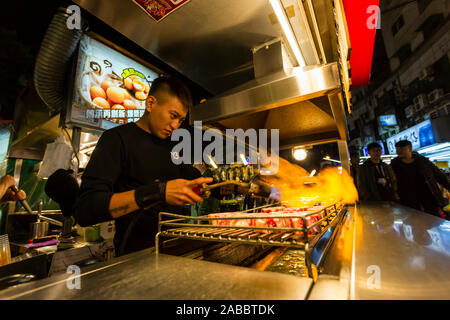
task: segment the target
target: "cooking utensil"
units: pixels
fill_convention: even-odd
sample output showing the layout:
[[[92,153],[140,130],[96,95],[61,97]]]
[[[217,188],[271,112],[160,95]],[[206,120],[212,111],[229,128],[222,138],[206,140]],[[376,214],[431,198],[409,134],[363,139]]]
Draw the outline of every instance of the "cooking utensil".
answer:
[[[57,220],[43,216],[40,212],[41,212],[42,207],[40,207],[40,209],[38,213],[37,212],[38,218],[38,222],[40,222],[39,219],[45,220],[48,222],[61,227],[63,226],[63,223]],[[28,213],[32,215],[35,215],[31,209],[31,208],[26,200],[19,200],[19,201]],[[20,192],[19,191],[16,186],[11,186],[10,189],[16,193]],[[42,206],[42,203],[40,203],[40,206]]]
[[[194,192],[200,195],[215,188],[224,186],[229,185],[236,185],[240,187],[247,188],[248,188],[248,184],[246,183],[241,182],[233,180],[229,180],[227,181],[226,181],[210,185],[204,184],[200,187],[198,186],[194,188],[193,189]]]
[[[40,221],[40,215],[42,211],[43,205],[42,199],[38,205],[39,205],[38,210],[38,218],[37,222],[32,223],[30,227],[31,239],[46,237],[48,235],[49,223],[44,221]]]
[[[45,237],[48,235],[49,223],[44,221],[39,221],[31,224],[30,229],[31,238],[33,239]]]
[[[29,214],[33,214],[32,210],[31,209],[31,208],[26,200],[26,199],[22,200],[19,200],[19,201],[21,204]],[[19,191],[16,186],[15,187],[14,185],[9,188],[17,194]]]

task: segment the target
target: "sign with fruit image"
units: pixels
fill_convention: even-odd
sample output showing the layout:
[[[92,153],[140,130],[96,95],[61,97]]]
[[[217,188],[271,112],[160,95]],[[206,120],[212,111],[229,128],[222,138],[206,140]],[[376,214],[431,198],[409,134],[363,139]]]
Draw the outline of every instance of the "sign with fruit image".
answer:
[[[145,101],[149,94],[151,83],[158,75],[157,73],[97,40],[83,34],[80,44],[74,92],[71,111],[71,122],[80,122],[105,129],[115,125],[137,121],[143,114],[145,110]]]

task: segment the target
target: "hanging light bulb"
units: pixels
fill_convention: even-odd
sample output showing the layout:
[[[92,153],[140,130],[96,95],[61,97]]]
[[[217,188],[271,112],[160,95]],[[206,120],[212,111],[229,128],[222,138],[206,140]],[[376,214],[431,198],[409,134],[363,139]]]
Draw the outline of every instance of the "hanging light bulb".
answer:
[[[303,148],[294,148],[292,152],[293,152],[293,157],[297,160],[304,160],[307,156],[307,151]]]

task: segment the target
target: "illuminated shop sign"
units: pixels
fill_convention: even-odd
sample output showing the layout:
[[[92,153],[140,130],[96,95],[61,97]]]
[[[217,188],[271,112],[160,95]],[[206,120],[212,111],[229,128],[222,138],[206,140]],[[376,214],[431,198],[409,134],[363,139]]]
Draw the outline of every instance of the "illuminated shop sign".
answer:
[[[401,140],[409,140],[412,144],[412,149],[415,150],[427,146],[434,144],[435,140],[430,120],[425,120],[427,121],[422,122],[387,139],[388,150],[390,154],[395,154],[396,152],[395,144]]]
[[[126,55],[85,34],[81,38],[73,90],[73,94],[70,109],[70,121],[77,123],[105,129],[120,124],[137,121],[143,114],[145,110],[145,101],[148,95],[152,81],[159,75],[154,71]]]
[[[379,117],[379,121],[381,126],[396,126],[397,124],[396,116],[392,114],[390,115],[383,115]]]

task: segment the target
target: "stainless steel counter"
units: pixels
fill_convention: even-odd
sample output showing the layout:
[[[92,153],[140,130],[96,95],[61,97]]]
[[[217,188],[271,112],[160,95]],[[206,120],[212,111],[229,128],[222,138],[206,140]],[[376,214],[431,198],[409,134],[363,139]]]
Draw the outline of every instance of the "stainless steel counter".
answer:
[[[311,279],[276,273],[226,265],[161,254],[157,256],[152,248],[81,269],[81,289],[68,289],[67,282],[70,274],[62,274],[34,282],[10,288],[0,292],[0,299],[190,299],[257,300],[262,299],[273,300],[335,299],[450,299],[450,222],[403,206],[385,203],[351,206],[343,220],[330,251],[321,267],[318,280],[314,285]]]
[[[328,257],[318,281],[314,286],[309,299],[450,299],[450,222],[400,205],[385,203],[359,205],[351,209],[340,234]]]
[[[276,273],[259,271],[245,268],[183,258],[161,254],[157,256],[151,248],[143,251],[114,259],[104,263],[82,269],[80,280],[81,289],[68,289],[67,284],[70,274],[63,274],[34,282],[10,288],[0,292],[0,299],[85,299],[89,300],[98,299],[168,299],[181,300],[200,299],[231,300],[235,299],[252,300],[304,300],[313,284],[311,279]],[[75,284],[74,280],[69,280],[70,284]]]

